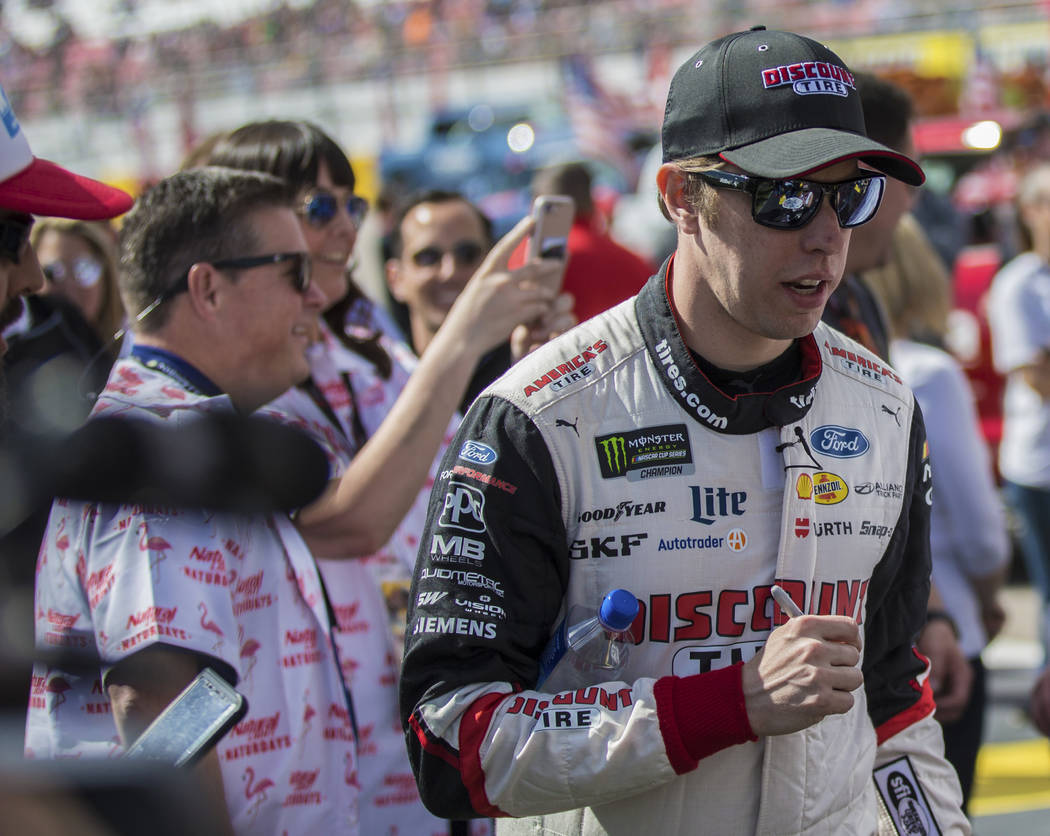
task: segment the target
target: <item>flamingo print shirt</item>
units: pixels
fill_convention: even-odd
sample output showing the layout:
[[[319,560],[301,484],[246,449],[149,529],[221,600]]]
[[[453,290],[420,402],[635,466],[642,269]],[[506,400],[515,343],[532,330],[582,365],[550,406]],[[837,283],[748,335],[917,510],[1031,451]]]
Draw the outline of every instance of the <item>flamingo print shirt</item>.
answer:
[[[156,642],[193,651],[234,682],[250,703],[248,713],[218,744],[225,796],[237,834],[359,833],[356,741],[350,710],[337,665],[316,563],[292,524],[282,515],[249,515],[56,500],[38,559],[35,601],[36,639],[40,646],[96,651],[109,666]],[[106,666],[95,676],[80,676],[38,664],[33,673],[26,736],[27,757],[119,757],[122,752],[103,684]],[[94,412],[168,421],[192,420],[202,410],[232,410],[228,397],[204,397],[177,377],[128,357],[117,364]]]

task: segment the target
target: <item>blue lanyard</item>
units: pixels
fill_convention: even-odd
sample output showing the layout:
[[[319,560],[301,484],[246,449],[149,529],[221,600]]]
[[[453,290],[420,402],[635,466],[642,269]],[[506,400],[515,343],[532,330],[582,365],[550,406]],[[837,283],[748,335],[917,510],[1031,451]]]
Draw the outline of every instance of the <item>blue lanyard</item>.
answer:
[[[222,390],[204,374],[180,357],[166,350],[151,346],[136,344],[131,350],[131,355],[141,362],[145,367],[162,372],[180,383],[183,387],[196,394],[211,397],[222,395]]]

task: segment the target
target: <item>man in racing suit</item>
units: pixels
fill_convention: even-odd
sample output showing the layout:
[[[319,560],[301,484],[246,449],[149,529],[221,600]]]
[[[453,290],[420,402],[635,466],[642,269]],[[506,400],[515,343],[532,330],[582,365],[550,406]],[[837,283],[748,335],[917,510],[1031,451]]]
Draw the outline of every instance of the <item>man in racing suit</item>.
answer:
[[[500,833],[617,834],[776,834],[969,833],[956,776],[944,757],[924,660],[913,648],[928,596],[930,474],[922,419],[911,393],[888,366],[818,319],[842,273],[851,227],[871,219],[885,183],[857,162],[918,186],[924,175],[911,159],[867,139],[852,77],[836,55],[805,37],[760,29],[725,37],[703,48],[680,68],[671,84],[663,130],[664,162],[657,177],[662,204],[679,233],[676,252],[638,295],[549,343],[498,380],[472,407],[451,447],[434,490],[414,581],[400,693],[408,743],[423,801],[441,816],[501,816]],[[629,661],[618,680],[555,694],[536,688],[540,653],[569,606],[597,607],[605,593],[622,586],[640,600]],[[770,597],[773,583],[785,588],[804,614],[789,620]]]

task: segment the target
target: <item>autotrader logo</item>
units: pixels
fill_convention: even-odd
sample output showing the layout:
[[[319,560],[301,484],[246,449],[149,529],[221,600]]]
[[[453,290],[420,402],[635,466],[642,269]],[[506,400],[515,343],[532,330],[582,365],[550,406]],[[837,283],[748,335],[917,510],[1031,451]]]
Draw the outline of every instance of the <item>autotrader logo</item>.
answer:
[[[603,478],[613,478],[626,477],[628,481],[639,481],[644,479],[691,474],[695,472],[686,424],[677,424],[643,428],[598,436],[594,438],[599,468]]]

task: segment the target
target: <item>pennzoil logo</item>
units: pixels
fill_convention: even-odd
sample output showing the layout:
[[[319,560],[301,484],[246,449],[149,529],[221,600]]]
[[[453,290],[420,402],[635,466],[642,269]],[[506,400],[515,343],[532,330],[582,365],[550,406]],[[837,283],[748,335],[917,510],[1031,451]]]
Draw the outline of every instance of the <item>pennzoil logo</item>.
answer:
[[[842,477],[832,473],[820,471],[812,475],[812,490],[814,502],[823,505],[832,505],[837,504],[845,500],[849,493],[849,489]]]
[[[602,478],[617,478],[626,476],[629,481],[640,481],[644,479],[691,474],[695,473],[687,427],[683,424],[644,428],[595,437],[595,449]]]

